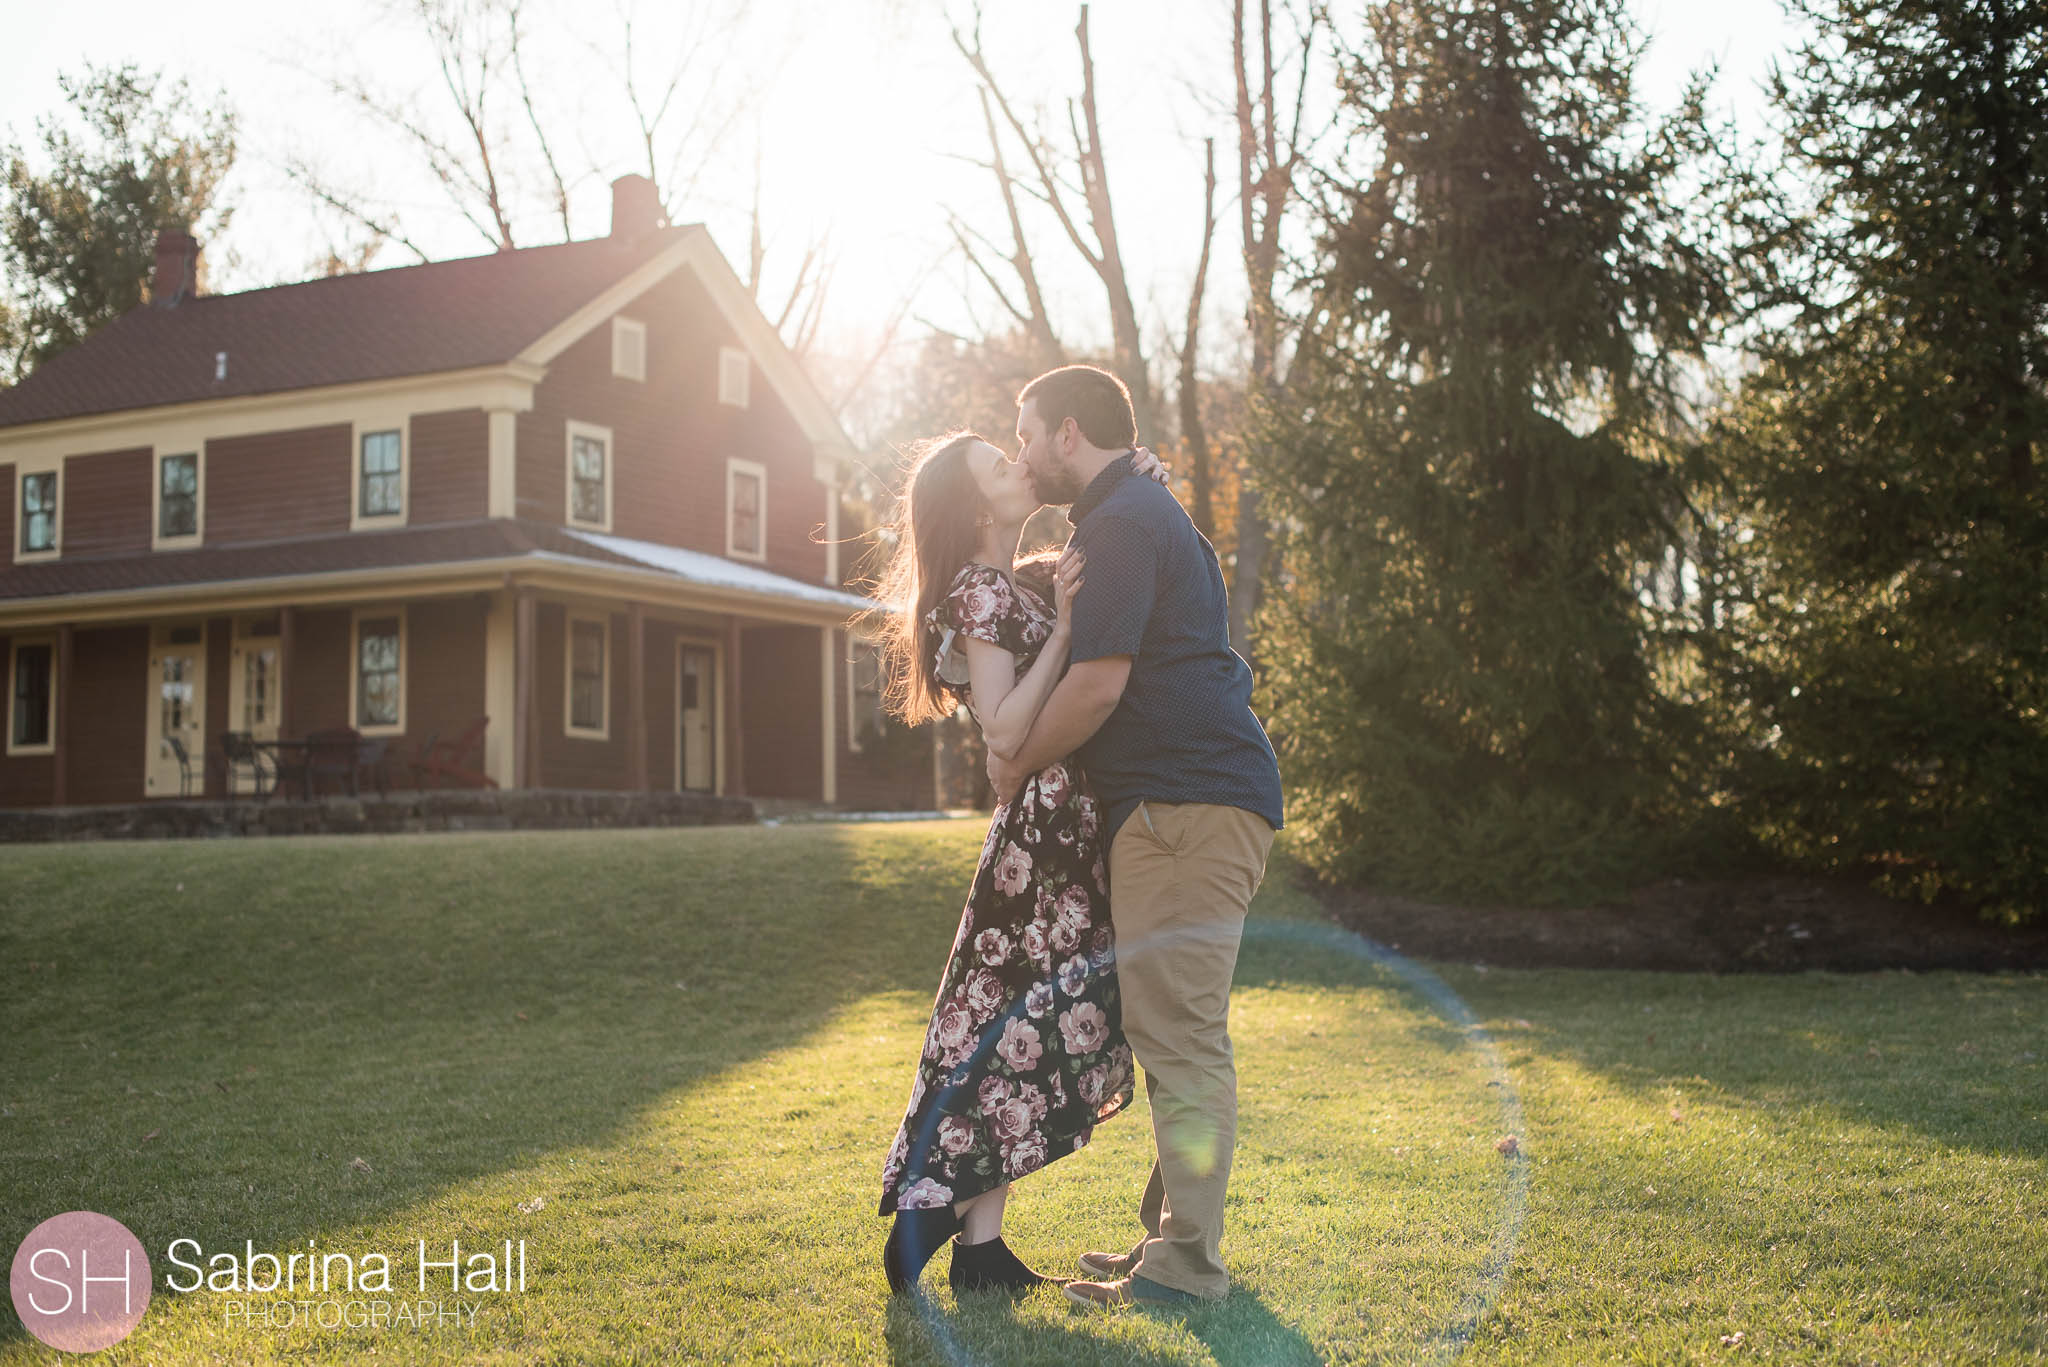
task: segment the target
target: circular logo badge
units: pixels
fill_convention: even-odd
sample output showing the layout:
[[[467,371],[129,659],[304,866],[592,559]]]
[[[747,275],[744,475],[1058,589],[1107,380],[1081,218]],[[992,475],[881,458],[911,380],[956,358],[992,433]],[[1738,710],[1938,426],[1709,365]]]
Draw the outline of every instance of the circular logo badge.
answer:
[[[124,1340],[140,1321],[151,1299],[152,1277],[148,1257],[139,1239],[119,1221],[91,1211],[72,1211],[52,1217],[37,1226],[20,1245],[11,1264],[10,1288],[13,1304],[25,1327],[40,1341],[61,1351],[82,1353],[98,1351]]]

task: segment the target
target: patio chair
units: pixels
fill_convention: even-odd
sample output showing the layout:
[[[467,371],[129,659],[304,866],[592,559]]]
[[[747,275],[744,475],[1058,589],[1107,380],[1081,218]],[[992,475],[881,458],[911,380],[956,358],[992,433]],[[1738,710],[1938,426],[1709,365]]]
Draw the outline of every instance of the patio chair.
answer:
[[[439,786],[457,786],[479,788],[496,788],[498,783],[482,772],[483,744],[489,720],[487,715],[475,720],[454,740],[440,740],[436,732],[416,755],[412,763],[414,786],[423,791],[431,779]]]
[[[317,793],[319,781],[323,778],[338,778],[345,782],[350,796],[359,796],[359,766],[363,737],[354,728],[342,727],[312,732],[306,739],[303,776],[309,794]]]
[[[359,740],[357,759],[357,773],[368,771],[374,782],[379,797],[389,797],[389,761],[392,742],[386,738],[364,738]]]
[[[256,744],[252,732],[228,731],[222,733],[221,742],[225,787],[230,798],[234,796],[237,769],[247,768],[258,800],[266,803],[277,784],[277,766],[275,760]]]
[[[192,777],[192,770],[189,753],[181,740],[175,736],[167,736],[165,739],[179,765],[180,771],[180,797],[189,797]]]

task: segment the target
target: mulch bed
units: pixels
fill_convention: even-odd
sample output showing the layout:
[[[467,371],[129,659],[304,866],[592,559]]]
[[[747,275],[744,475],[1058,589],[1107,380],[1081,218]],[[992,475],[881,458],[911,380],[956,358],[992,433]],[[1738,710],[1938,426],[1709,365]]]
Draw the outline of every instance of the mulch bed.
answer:
[[[1895,901],[1860,883],[1788,876],[1750,876],[1715,880],[1665,880],[1637,890],[1625,902],[1568,908],[1445,905],[1344,887],[1311,886],[1340,924],[1404,954],[1429,959],[1514,967],[1571,967],[1701,972],[1871,971],[1893,969],[1998,972],[2048,970],[2048,920],[2015,930],[1982,921],[1965,908]]]

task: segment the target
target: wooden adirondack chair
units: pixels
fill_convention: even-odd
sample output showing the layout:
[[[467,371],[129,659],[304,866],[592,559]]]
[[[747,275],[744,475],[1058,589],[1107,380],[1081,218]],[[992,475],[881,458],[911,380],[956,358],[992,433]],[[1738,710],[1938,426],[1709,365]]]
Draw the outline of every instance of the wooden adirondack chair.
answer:
[[[483,743],[489,720],[487,716],[477,717],[458,737],[444,741],[436,732],[424,742],[410,764],[415,787],[424,791],[431,779],[436,786],[455,786],[479,788],[497,788],[497,782],[482,772]]]

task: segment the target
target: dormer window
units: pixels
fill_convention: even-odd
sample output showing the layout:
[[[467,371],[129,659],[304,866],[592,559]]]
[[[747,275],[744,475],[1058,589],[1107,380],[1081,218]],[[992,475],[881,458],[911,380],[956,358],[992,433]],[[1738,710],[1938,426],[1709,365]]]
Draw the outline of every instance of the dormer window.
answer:
[[[196,539],[199,532],[199,458],[196,452],[163,455],[158,460],[157,543]]]
[[[403,441],[399,428],[362,432],[359,439],[358,500],[357,511],[358,521],[376,518],[400,518],[404,512]]]
[[[56,552],[57,546],[58,471],[43,471],[23,475],[21,479],[20,552],[24,555]]]
[[[721,347],[719,354],[718,383],[718,399],[721,404],[742,408],[748,408],[751,370],[751,360],[749,354],[741,348]]]
[[[612,319],[612,374],[616,377],[645,382],[646,377],[646,329],[644,323],[620,317]]]
[[[611,530],[612,498],[611,464],[612,436],[610,429],[571,420],[567,425],[567,463],[566,520],[569,524],[607,532]]]

